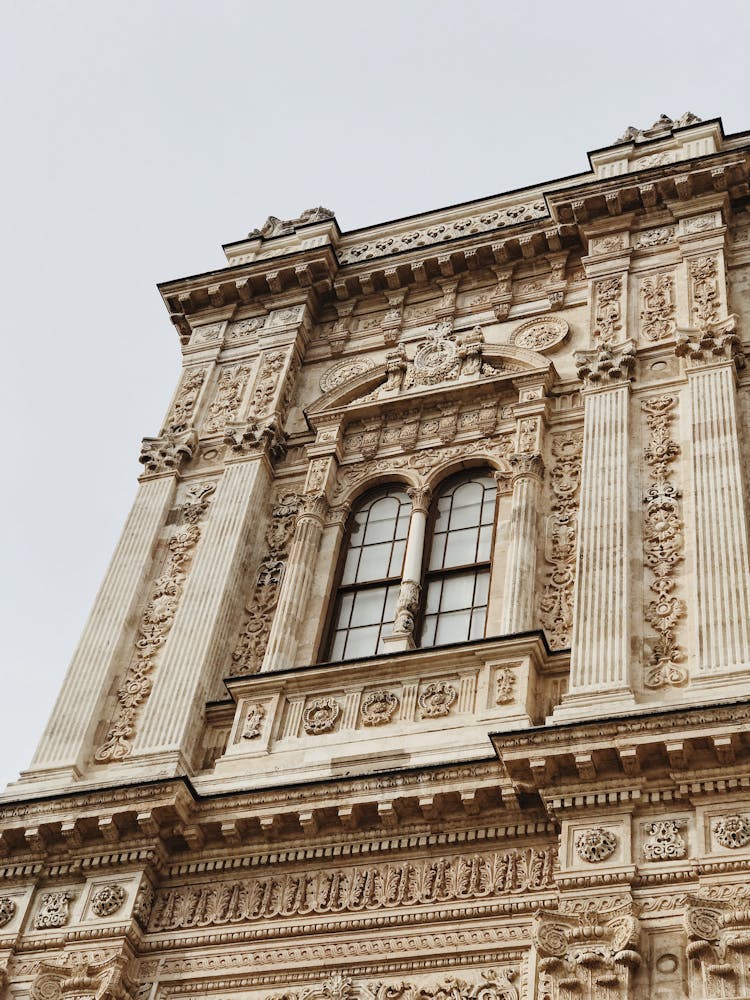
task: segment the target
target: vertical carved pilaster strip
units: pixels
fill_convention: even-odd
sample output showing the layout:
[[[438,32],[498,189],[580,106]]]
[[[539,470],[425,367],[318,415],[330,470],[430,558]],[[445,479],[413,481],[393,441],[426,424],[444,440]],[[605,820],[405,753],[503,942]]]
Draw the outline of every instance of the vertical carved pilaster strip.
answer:
[[[217,673],[221,666],[233,604],[240,585],[242,568],[250,546],[255,543],[254,532],[257,511],[265,507],[270,486],[270,467],[263,450],[252,459],[228,462],[217,488],[203,532],[155,681],[153,692],[145,709],[134,749],[141,753],[166,749],[186,754],[190,737],[217,681]]]
[[[628,450],[629,373],[634,361],[633,344],[627,343],[616,349],[604,348],[578,355],[579,375],[584,379],[584,437],[580,493],[581,499],[569,692],[554,715],[561,717],[587,710],[592,698],[600,702],[606,697],[620,707],[635,703],[629,681],[630,640],[629,627],[629,522],[628,489],[629,473]]]
[[[310,592],[328,504],[324,494],[308,494],[303,499],[290,549],[285,572],[263,662],[263,673],[293,667],[298,644],[298,631],[306,611],[307,601]]]
[[[578,528],[578,508],[581,470],[582,434],[574,433],[553,438],[551,446],[552,455],[555,461],[550,474],[552,497],[551,505],[552,511],[547,523],[545,558],[550,567],[540,603],[540,618],[551,648],[555,650],[570,647],[573,618],[573,592],[575,577]]]
[[[541,455],[533,454],[512,454],[508,460],[511,466],[513,486],[509,546],[506,568],[503,611],[500,623],[500,634],[511,634],[528,630],[534,627],[534,599],[537,553],[537,535],[536,524],[543,469]]]
[[[740,451],[735,368],[745,363],[731,318],[704,330],[699,341],[679,338],[677,354],[686,358],[692,429],[692,469],[695,500],[695,529],[698,654],[697,670],[698,677],[750,666],[750,564],[742,462]],[[707,293],[703,300],[710,302],[712,297]]]
[[[69,670],[31,765],[32,770],[65,767],[75,772],[87,751],[101,710],[101,701],[111,684],[123,634],[136,612],[136,606],[150,570],[157,541],[173,499],[176,481],[174,474],[141,481],[136,497],[70,666]]]
[[[658,636],[649,641],[651,652],[646,665],[645,686],[652,689],[687,682],[687,672],[681,664],[685,658],[684,651],[675,638],[676,629],[685,612],[685,603],[676,593],[675,568],[684,559],[683,542],[683,526],[680,504],[681,493],[670,478],[671,466],[680,453],[679,445],[669,437],[675,402],[674,396],[666,395],[641,402],[649,430],[649,440],[643,457],[652,471],[653,479],[644,498],[645,509],[644,532],[644,563],[653,576],[650,586],[653,596],[646,608],[645,617]]]

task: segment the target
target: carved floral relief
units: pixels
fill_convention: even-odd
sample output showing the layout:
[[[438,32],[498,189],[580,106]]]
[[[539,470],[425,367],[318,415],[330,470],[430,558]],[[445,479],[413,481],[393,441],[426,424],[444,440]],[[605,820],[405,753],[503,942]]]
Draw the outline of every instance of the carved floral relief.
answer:
[[[643,278],[640,289],[641,303],[640,315],[642,335],[650,341],[659,341],[673,336],[676,328],[675,313],[675,305],[673,289],[673,277],[669,274],[661,273]]]
[[[142,615],[135,644],[135,659],[126,672],[117,691],[117,711],[103,742],[95,752],[94,760],[101,764],[127,757],[131,752],[137,714],[150,695],[153,683],[151,679],[159,652],[166,642],[173,623],[195,550],[201,535],[201,524],[216,486],[212,483],[201,482],[190,486],[180,511],[176,529],[169,539],[166,565],[153,587],[150,598]]]
[[[656,634],[656,638],[647,640],[650,650],[644,681],[645,686],[651,689],[684,684],[689,677],[684,666],[685,654],[676,637],[677,629],[686,611],[685,603],[677,594],[676,569],[684,559],[683,526],[680,501],[681,494],[672,477],[672,468],[680,453],[679,445],[671,438],[670,431],[676,399],[671,394],[643,401],[642,405],[649,434],[649,440],[644,453],[645,460],[651,471],[652,478],[645,496],[644,539],[644,564],[652,576],[649,586],[653,596],[645,608],[645,618]]]
[[[251,370],[248,365],[237,365],[224,368],[219,377],[214,398],[209,406],[206,418],[203,425],[203,433],[208,434],[222,432],[226,424],[234,420],[237,415]]]

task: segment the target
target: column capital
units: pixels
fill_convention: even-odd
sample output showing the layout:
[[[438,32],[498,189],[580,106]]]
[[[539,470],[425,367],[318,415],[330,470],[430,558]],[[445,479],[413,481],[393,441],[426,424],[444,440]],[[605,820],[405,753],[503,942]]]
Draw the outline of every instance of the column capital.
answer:
[[[300,508],[297,520],[298,526],[301,522],[313,520],[318,522],[323,525],[329,509],[329,505],[325,493],[309,493],[302,496]]]
[[[168,432],[157,438],[143,438],[139,462],[144,465],[144,471],[140,478],[144,479],[152,477],[177,474],[183,465],[190,461],[195,453],[198,443],[198,437],[196,432],[192,427],[179,433]]]
[[[228,423],[225,427],[224,434],[224,442],[228,447],[227,461],[260,457],[267,454],[272,458],[282,457],[286,450],[286,443],[284,434],[279,430],[276,420],[272,418],[266,421],[260,421],[252,420]]]
[[[574,355],[578,376],[584,383],[584,389],[597,388],[605,388],[615,383],[626,383],[630,381],[630,373],[634,365],[636,355],[634,343],[629,340],[615,346],[601,345],[594,350],[578,352]]]
[[[740,338],[736,332],[736,315],[730,315],[726,320],[710,323],[700,331],[678,331],[675,354],[686,359],[688,369],[704,368],[711,365],[730,362],[740,371],[745,365],[745,357]]]
[[[408,487],[406,491],[412,503],[412,510],[427,513],[432,495],[432,490],[426,486]]]
[[[518,479],[533,477],[541,480],[544,472],[544,466],[541,454],[537,453],[516,453],[508,456],[508,461],[511,467],[511,480],[514,484]]]

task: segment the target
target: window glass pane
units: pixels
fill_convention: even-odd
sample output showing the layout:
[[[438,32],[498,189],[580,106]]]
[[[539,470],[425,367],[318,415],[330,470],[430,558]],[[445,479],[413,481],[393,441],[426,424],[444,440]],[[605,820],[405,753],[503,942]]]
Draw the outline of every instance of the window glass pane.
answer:
[[[477,528],[453,531],[448,535],[444,563],[446,567],[470,564],[476,561]]]
[[[458,611],[439,615],[436,632],[435,645],[444,644],[466,640],[468,638],[471,612],[467,611]]]
[[[480,608],[475,610],[472,614],[471,628],[469,638],[474,639],[482,638],[484,635],[485,626],[486,608]]]
[[[387,588],[387,593],[383,618],[384,623],[392,623],[395,617],[395,611],[398,599],[400,588],[399,584]]]
[[[493,526],[490,523],[481,527],[479,533],[479,544],[477,550],[476,562],[483,562],[490,561],[491,557],[491,547]]]
[[[395,538],[404,539],[407,537],[410,518],[410,507],[401,506],[401,513],[398,519]]]
[[[474,607],[487,605],[488,595],[490,575],[489,571],[477,572],[474,597]]]
[[[353,593],[344,593],[341,598],[337,621],[337,627],[342,628],[348,627],[353,601]]]
[[[341,581],[343,585],[349,584],[354,582],[356,578],[359,557],[361,550],[360,548],[350,549],[347,554]]]
[[[351,618],[351,626],[356,627],[381,623],[386,592],[386,588],[379,587],[357,591],[355,596],[353,612]]]
[[[405,541],[396,541],[393,545],[388,576],[400,576],[402,571],[405,548]]]
[[[348,634],[348,639],[346,649],[346,658],[349,659],[365,656],[374,655],[376,651],[380,632],[379,624],[367,627],[351,629]]]
[[[471,608],[474,588],[474,573],[444,577],[441,605],[440,608],[441,612]]]
[[[442,586],[442,579],[428,582],[425,606],[425,610],[427,614],[435,613],[439,610],[440,604],[440,598]]]
[[[347,633],[344,631],[339,631],[334,634],[334,639],[329,657],[331,661],[341,660],[343,657]]]
[[[424,647],[430,647],[435,645],[435,630],[437,619],[436,615],[426,615],[424,621],[420,643],[420,645]]]
[[[454,503],[450,523],[451,531],[461,528],[477,526],[480,522],[481,514],[481,504],[475,503],[460,505]]]
[[[356,582],[364,582],[386,578],[388,574],[388,569],[391,552],[391,543],[382,543],[377,545],[364,547],[361,551],[361,555]]]
[[[393,498],[385,498],[375,502],[371,508],[365,535],[365,544],[371,544],[393,539],[395,526],[399,511],[399,502]]]
[[[481,520],[482,524],[491,524],[494,522],[495,502],[495,490],[491,492],[488,491],[485,495],[485,501],[483,505]]]
[[[429,565],[429,569],[440,569],[443,565],[443,559],[447,535],[443,534],[435,534],[433,538],[431,549]]]

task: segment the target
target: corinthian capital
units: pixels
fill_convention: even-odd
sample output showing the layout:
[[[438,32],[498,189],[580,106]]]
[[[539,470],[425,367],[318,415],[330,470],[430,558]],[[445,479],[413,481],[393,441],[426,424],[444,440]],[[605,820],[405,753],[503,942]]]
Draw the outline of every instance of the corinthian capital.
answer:
[[[723,361],[732,361],[739,371],[745,366],[745,357],[740,339],[736,332],[737,324],[735,315],[730,315],[727,319],[709,324],[701,331],[683,331],[678,333],[675,354],[679,357],[684,357],[690,367],[700,367]]]
[[[235,457],[260,455],[266,452],[273,458],[280,457],[286,449],[283,433],[279,431],[276,421],[272,420],[258,422],[254,420],[226,424],[224,435],[224,440]]]
[[[631,371],[635,362],[635,348],[632,341],[626,341],[619,345],[613,346],[603,344],[594,350],[575,353],[578,377],[583,380],[585,388],[596,387],[603,387],[614,382],[619,382],[629,381]]]
[[[409,487],[406,491],[412,503],[412,510],[428,513],[431,495],[431,491],[429,487],[424,486],[422,487]]]
[[[141,478],[177,473],[184,464],[192,459],[198,445],[198,436],[193,428],[179,433],[168,433],[158,438],[143,438],[139,460],[144,466],[144,471]]]
[[[537,453],[516,453],[508,456],[508,461],[511,467],[511,480],[514,481],[521,478],[533,477],[541,479],[543,475],[544,467],[541,455]]]

